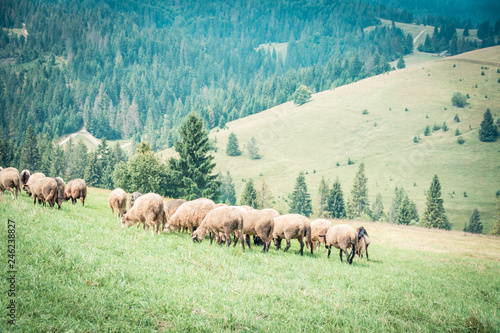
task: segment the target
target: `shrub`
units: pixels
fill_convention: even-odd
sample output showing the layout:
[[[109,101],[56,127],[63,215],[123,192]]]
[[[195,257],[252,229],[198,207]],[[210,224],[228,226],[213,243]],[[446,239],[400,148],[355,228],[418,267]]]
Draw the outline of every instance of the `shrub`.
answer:
[[[454,122],[458,122],[457,123],[461,121],[457,113],[454,118]]]
[[[451,100],[453,105],[457,107],[465,107],[467,104],[467,97],[459,92],[455,92]]]
[[[356,162],[352,161],[349,157],[348,160],[348,165],[351,165],[355,163]]]
[[[370,114],[369,113],[367,109],[364,109],[362,112],[363,116],[364,115]]]
[[[457,143],[461,145],[465,143],[465,141],[460,135],[457,140]]]
[[[429,136],[431,131],[430,132],[430,128],[429,125],[427,125],[424,131],[424,136]]]
[[[441,126],[440,126],[436,124],[434,124],[433,127],[433,132],[437,131],[441,129]]]
[[[457,127],[455,134],[455,136],[459,136],[461,133]]]

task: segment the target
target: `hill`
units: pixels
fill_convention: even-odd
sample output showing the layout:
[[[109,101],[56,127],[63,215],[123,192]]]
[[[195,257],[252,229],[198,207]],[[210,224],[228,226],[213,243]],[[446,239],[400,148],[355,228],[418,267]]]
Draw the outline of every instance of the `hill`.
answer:
[[[0,323],[0,331],[121,331],[125,332],[192,331],[232,332],[237,331],[272,332],[293,331],[416,331],[420,332],[457,331],[494,332],[500,327],[500,318],[496,314],[499,304],[500,239],[492,237],[411,227],[401,227],[383,223],[363,223],[371,238],[370,260],[355,258],[352,265],[341,264],[336,250],[328,260],[323,247],[312,255],[306,252],[302,258],[298,253],[298,244],[294,239],[288,254],[273,248],[265,255],[259,246],[243,253],[241,247],[230,248],[210,245],[208,239],[200,244],[194,244],[188,235],[173,233],[154,237],[144,234],[142,228],[121,229],[119,221],[111,216],[107,201],[110,191],[90,188],[84,206],[66,203],[58,210],[36,205],[24,194],[14,201],[8,196],[0,196],[0,218],[15,220],[15,283],[6,277],[0,281],[5,302],[15,299],[16,327],[7,324],[7,302],[0,312],[4,319]],[[4,273],[10,271],[6,254],[1,267]],[[8,233],[7,223],[1,223],[0,232],[5,238]],[[15,285],[15,297],[6,293]],[[352,221],[351,225],[358,226],[360,222]]]
[[[343,188],[345,198],[349,196],[355,172],[361,162],[365,162],[371,204],[379,191],[383,195],[385,211],[389,209],[395,187],[403,187],[416,204],[421,215],[425,204],[425,194],[435,173],[440,177],[446,210],[455,230],[461,230],[475,207],[479,209],[485,232],[489,232],[490,224],[493,219],[496,191],[500,189],[500,141],[493,143],[481,143],[478,138],[478,129],[485,110],[489,107],[496,120],[500,115],[500,93],[497,69],[500,65],[500,47],[494,47],[447,58],[435,58],[428,62],[411,65],[404,69],[391,72],[313,95],[311,101],[299,107],[289,102],[260,113],[227,124],[227,129],[211,131],[210,137],[217,139],[218,151],[215,155],[218,171],[230,171],[235,183],[238,199],[242,191],[245,179],[252,178],[257,182],[264,176],[276,200],[276,207],[283,212],[289,209],[284,200],[293,189],[296,178],[300,171],[306,172],[306,179],[314,204],[321,176],[332,181],[339,175]],[[228,135],[235,132],[242,148],[254,136],[263,157],[259,160],[250,160],[246,152],[238,157],[227,157],[225,151]],[[452,107],[451,97],[456,92],[470,95],[467,108]],[[441,125],[445,122],[450,130],[446,132],[440,130],[427,137],[423,134],[426,126]],[[460,131],[465,141],[463,145],[457,144],[456,129]],[[412,142],[415,136],[420,137],[420,143]],[[346,165],[349,158],[354,161],[354,165]],[[455,114],[462,122],[454,123]]]

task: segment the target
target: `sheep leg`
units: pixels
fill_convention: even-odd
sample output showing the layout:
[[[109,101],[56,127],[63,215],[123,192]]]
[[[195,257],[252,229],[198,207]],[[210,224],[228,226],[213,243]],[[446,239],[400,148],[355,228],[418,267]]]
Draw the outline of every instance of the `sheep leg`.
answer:
[[[291,245],[291,241],[288,239],[286,239],[287,245],[284,250],[284,252],[287,252]]]
[[[367,261],[369,261],[368,250],[368,244],[365,249],[367,258]]]
[[[80,197],[80,200],[82,204],[82,206],[84,206],[84,202],[85,198],[84,197]],[[75,201],[76,203],[76,200]]]
[[[343,262],[343,260],[342,255],[343,251],[344,250],[340,249],[340,259],[342,264]]]
[[[227,233],[225,233],[226,239],[226,243],[228,248],[229,247],[231,243],[231,235]]]
[[[327,247],[328,251],[328,258],[330,258],[331,251],[331,247]]]
[[[233,245],[235,248],[238,242],[239,238],[237,234],[233,234],[233,239],[234,245]],[[243,237],[242,240],[244,240]]]
[[[14,190],[11,188],[9,188],[9,190],[11,193],[12,199],[14,199]],[[17,192],[16,194],[16,199],[17,197]]]
[[[303,251],[304,245],[303,238],[301,235],[298,239],[299,242],[301,246],[300,251],[300,255],[303,256]],[[312,243],[311,246],[311,254],[313,250],[312,249]],[[308,243],[306,239],[306,244]]]
[[[210,245],[212,245],[214,237],[214,234],[210,231],[209,230],[210,241]]]
[[[280,239],[279,237],[274,240],[274,241],[276,248],[277,251],[279,251],[281,247],[281,237]]]
[[[37,200],[36,195],[33,195],[34,201],[34,205],[36,205]]]
[[[245,239],[249,249],[251,250],[250,240],[250,236],[248,235],[244,235],[244,237]]]
[[[238,233],[239,237],[241,240],[241,241],[243,252],[245,252],[245,234],[244,236],[241,230],[239,230]],[[252,249],[250,248],[249,239],[249,235],[247,238],[249,248]]]

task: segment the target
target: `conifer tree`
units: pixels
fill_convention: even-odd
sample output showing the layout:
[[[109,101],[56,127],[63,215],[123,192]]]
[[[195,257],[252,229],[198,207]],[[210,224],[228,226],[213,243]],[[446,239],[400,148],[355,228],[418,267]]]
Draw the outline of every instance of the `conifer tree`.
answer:
[[[443,200],[441,197],[441,186],[437,175],[435,175],[432,180],[430,188],[427,193],[426,206],[422,219],[422,225],[429,228],[440,228],[449,230],[450,226],[447,217],[443,204]]]
[[[361,163],[358,170],[354,180],[353,188],[351,192],[351,200],[350,202],[352,205],[354,216],[359,216],[369,207],[368,194],[367,183],[367,179],[365,175],[365,168],[364,163]]]
[[[257,209],[258,205],[258,201],[257,199],[258,195],[256,190],[254,186],[254,183],[252,179],[249,179],[246,184],[240,199],[240,205],[247,205]]]
[[[478,233],[482,233],[483,227],[482,223],[480,221],[480,216],[479,211],[475,207],[469,219],[469,223],[465,225],[464,230],[465,232]]]
[[[402,188],[398,189],[396,186],[391,203],[391,206],[389,212],[389,221],[392,223],[397,223],[397,217],[399,213],[399,209],[405,195],[406,195],[404,189]]]
[[[235,134],[233,132],[229,135],[228,140],[228,142],[226,148],[226,155],[231,156],[238,156],[242,153],[239,148],[238,140]]]
[[[308,217],[312,214],[312,209],[310,195],[308,192],[304,172],[300,172],[298,177],[297,177],[295,185],[294,190],[289,196],[290,204],[289,203],[290,208],[289,212],[291,213],[300,214]]]
[[[484,116],[483,120],[480,125],[479,136],[480,141],[485,142],[495,142],[498,136],[499,135],[497,126],[494,123],[492,115],[489,108],[488,108],[484,114]]]
[[[202,119],[193,112],[187,118],[181,127],[179,133],[182,139],[175,143],[175,149],[180,155],[180,159],[172,158],[169,160],[169,164],[172,176],[174,192],[174,196],[190,200],[203,197],[217,200],[220,183],[216,180],[217,176],[211,174],[215,166],[213,162],[214,157],[209,154],[210,148],[207,131],[204,129]]]
[[[257,199],[258,207],[259,209],[272,208],[274,202],[274,198],[272,194],[269,189],[268,185],[266,184],[265,179],[263,176],[260,182],[257,186],[257,195],[258,195]]]
[[[328,202],[330,195],[330,190],[324,178],[325,177],[322,177],[320,183],[318,193],[318,216],[321,217],[328,217],[329,214],[328,209]]]
[[[381,193],[377,193],[375,201],[372,207],[372,219],[375,221],[380,221],[384,215],[384,208],[383,204],[382,197]]]
[[[296,90],[294,94],[293,93],[293,98],[294,104],[298,105],[302,105],[310,100],[312,92],[305,86],[304,85],[300,85]]]
[[[84,178],[86,182],[86,184],[90,187],[98,187],[101,183],[101,172],[98,159],[97,152],[93,152],[95,153],[90,154],[90,158],[89,158],[87,166],[85,167],[85,171]]]
[[[403,224],[407,225],[411,222],[413,217],[413,213],[410,200],[407,194],[405,193],[403,198],[399,207],[398,214],[396,218],[397,223],[399,224]]]
[[[496,217],[496,221],[494,224],[490,233],[492,235],[496,236],[500,236],[500,196],[497,197],[496,210],[496,214],[495,219]]]
[[[405,61],[404,60],[402,56],[398,61],[396,66],[398,69],[402,69],[406,67]]]
[[[30,123],[26,131],[26,137],[22,149],[20,160],[20,164],[22,169],[26,169],[33,173],[39,171],[39,166],[40,156],[37,145],[34,130]]]
[[[343,196],[343,192],[341,186],[338,176],[332,186],[329,197],[328,202],[328,208],[329,216],[333,218],[345,218],[346,216],[345,204]]]
[[[236,198],[235,187],[231,176],[229,171],[227,171],[225,176],[219,172],[218,179],[221,184],[219,202],[231,205],[235,205],[237,200]]]
[[[66,169],[66,160],[64,155],[64,151],[58,144],[54,150],[49,174],[53,176],[54,177],[64,177],[64,173]]]
[[[258,150],[257,143],[255,137],[252,137],[247,145],[247,148],[249,153],[250,159],[254,160],[256,159],[260,159],[261,157],[259,153],[259,148]]]

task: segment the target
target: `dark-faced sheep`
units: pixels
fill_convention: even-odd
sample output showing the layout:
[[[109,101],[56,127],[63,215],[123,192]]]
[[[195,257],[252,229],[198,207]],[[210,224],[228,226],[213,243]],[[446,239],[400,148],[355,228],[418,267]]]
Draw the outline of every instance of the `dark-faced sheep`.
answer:
[[[290,247],[290,243],[291,239],[297,239],[301,245],[300,250],[300,254],[303,255],[303,250],[304,244],[303,240],[306,235],[305,227],[305,223],[308,222],[307,217],[297,214],[287,214],[274,218],[274,224],[273,239],[277,250],[279,250],[281,246],[281,240],[286,238],[287,245],[284,251],[286,252]]]
[[[31,175],[29,171],[30,170],[23,169],[20,175],[20,185],[22,189],[26,191],[27,194],[29,192],[26,190],[27,186],[27,183]]]
[[[314,250],[322,243],[324,244],[324,242],[323,238],[318,235],[325,235],[330,227],[332,226],[331,222],[325,219],[317,219],[312,222],[311,223],[311,240],[313,244]]]
[[[66,185],[62,178],[58,177],[54,177],[56,178],[52,178],[56,181],[58,188],[58,194],[56,202],[58,205],[58,209],[60,209],[64,198],[65,189]]]
[[[340,250],[340,259],[343,263],[343,253],[345,253],[348,263],[351,264],[355,253],[355,247],[358,241],[358,235],[356,231],[352,226],[345,224],[339,224],[341,225],[336,225],[329,228],[326,234],[319,235],[324,239],[325,246],[328,250],[328,259],[330,256],[332,246]],[[350,253],[348,251],[350,248]]]
[[[32,196],[32,192],[31,187],[35,182],[42,178],[46,178],[45,174],[38,172],[39,173],[35,173],[29,176],[23,188],[26,192],[28,195]]]
[[[358,234],[358,243],[357,243],[355,252],[361,259],[366,251],[366,253],[367,260],[369,260],[368,249],[368,247],[371,241],[364,227],[360,227],[355,230]]]
[[[127,228],[137,223],[141,223],[148,227],[150,227],[154,236],[156,228],[156,234],[159,234],[163,229],[166,219],[164,209],[164,201],[160,195],[153,193],[149,193],[139,197],[135,202],[132,208],[122,216],[121,220],[122,224],[122,228]]]
[[[251,249],[250,242],[250,236],[258,236],[264,243],[264,247],[263,252],[268,252],[271,241],[274,228],[274,217],[276,217],[272,210],[252,210],[243,212],[243,233],[247,244],[250,250]]]
[[[64,200],[68,200],[71,199],[73,205],[76,204],[78,198],[81,202],[84,207],[84,203],[87,193],[87,187],[84,179],[75,179],[70,181],[69,181],[66,187],[65,193]]]
[[[57,199],[58,195],[58,187],[57,183],[54,179],[49,177],[45,177],[38,180],[30,187],[34,201],[35,205],[37,200],[45,206],[48,201],[51,208],[53,208]]]
[[[122,217],[126,210],[127,199],[127,195],[125,191],[120,188],[115,188],[110,194],[108,200],[108,205],[111,209],[113,218],[114,217],[114,213],[116,210],[117,214],[117,217],[120,218]]]
[[[229,206],[222,206],[209,211],[196,231],[192,232],[192,238],[194,242],[201,242],[209,232],[215,235],[219,235],[219,233],[223,233],[225,237],[228,247],[231,243],[231,239],[230,235],[237,232],[241,240],[242,247],[244,252],[245,250],[243,234],[243,218],[242,213],[239,207]]]
[[[10,169],[11,168],[7,168],[0,171],[0,191],[3,195],[4,191],[7,190],[11,193],[13,200],[14,198],[14,191],[15,193],[15,197],[17,200],[18,193],[21,189],[20,184],[20,180],[19,173],[8,169]]]
[[[129,202],[129,211],[133,206],[134,204],[136,199],[141,196],[142,196],[142,194],[138,192],[134,192],[130,195]]]
[[[193,200],[182,204],[170,218],[167,224],[167,231],[175,231],[179,230],[184,227],[189,229],[191,232],[191,234],[197,229],[209,211],[215,208],[215,204],[212,200],[204,198]]]

